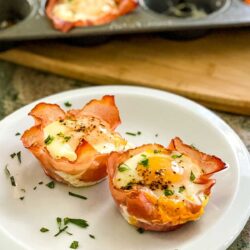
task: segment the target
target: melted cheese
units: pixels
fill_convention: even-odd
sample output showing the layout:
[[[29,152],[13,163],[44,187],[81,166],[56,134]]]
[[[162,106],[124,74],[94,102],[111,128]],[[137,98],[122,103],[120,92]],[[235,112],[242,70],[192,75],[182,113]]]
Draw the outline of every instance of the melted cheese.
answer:
[[[52,141],[48,143],[47,144],[47,149],[52,157],[56,159],[60,159],[60,158],[64,157],[70,160],[71,161],[75,161],[77,158],[77,154],[76,156],[75,150],[79,143],[79,138],[78,138],[72,133],[71,129],[64,125],[58,121],[57,121],[50,124],[44,128],[44,139],[46,142],[46,139],[50,137]],[[64,138],[70,138],[68,141]]]
[[[117,5],[115,0],[62,0],[57,4],[56,4],[53,10],[53,15],[57,17],[62,20],[67,21],[74,22],[82,20],[95,20],[117,10]]]
[[[44,139],[46,147],[50,154],[54,159],[66,158],[71,161],[75,161],[77,158],[76,150],[78,146],[83,139],[89,143],[96,151],[102,154],[109,153],[113,151],[120,151],[128,148],[131,146],[117,133],[112,131],[105,127],[99,119],[91,117],[86,117],[76,121],[71,120],[57,121],[50,124],[44,128]]]

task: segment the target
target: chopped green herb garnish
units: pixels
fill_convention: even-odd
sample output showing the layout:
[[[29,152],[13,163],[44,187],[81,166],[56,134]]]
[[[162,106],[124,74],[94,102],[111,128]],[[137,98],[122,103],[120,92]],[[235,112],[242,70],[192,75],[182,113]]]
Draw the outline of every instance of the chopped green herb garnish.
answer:
[[[122,165],[119,165],[118,170],[119,172],[123,172],[129,170],[129,169],[128,165],[124,164],[120,164]]]
[[[87,197],[77,194],[71,192],[67,193],[71,196],[72,196],[82,199],[87,200]]]
[[[185,190],[185,186],[180,186],[179,189],[179,193],[181,193]]]
[[[126,184],[128,185],[125,186],[125,189],[131,189],[133,184],[134,183],[130,182]]]
[[[130,132],[126,132],[127,135],[136,136],[138,134]]]
[[[91,234],[89,234],[89,237],[93,239],[95,239],[95,236]]]
[[[59,230],[61,229],[61,227],[62,219],[59,217],[56,218],[56,219]]]
[[[64,142],[68,142],[71,138],[71,136],[65,136],[64,138]]]
[[[79,245],[78,241],[73,241],[70,246],[71,249],[77,249]]]
[[[174,194],[174,191],[173,190],[165,189],[164,192],[165,197],[166,196],[170,196]]]
[[[69,223],[69,218],[67,217],[65,218],[64,219],[64,223],[65,225]]]
[[[20,152],[17,152],[18,161],[21,165],[21,151],[19,151]]]
[[[80,219],[75,219],[66,217],[65,219],[64,217],[64,224],[67,225],[69,223],[71,223],[83,228],[85,228],[89,226],[86,220]]]
[[[43,181],[41,181],[37,184],[42,185],[43,183]]]
[[[22,135],[18,132],[14,135],[17,136]]]
[[[55,182],[53,181],[50,182],[45,185],[51,189],[53,189],[55,186]]]
[[[158,134],[155,134],[155,137],[158,137]]]
[[[141,131],[139,131],[138,130],[137,135],[141,135]]]
[[[54,137],[49,135],[44,141],[44,142],[46,145],[50,145],[54,139]]]
[[[193,182],[196,178],[193,172],[191,171],[190,177],[190,181],[192,181]]]
[[[15,158],[16,155],[18,158],[19,163],[21,164],[21,151],[20,151],[16,153],[12,153],[10,156],[12,159]]]
[[[171,157],[174,159],[181,158],[182,156],[182,154],[178,155],[172,155]]]
[[[49,231],[50,230],[44,227],[43,226],[40,230],[40,232],[44,233]]]
[[[36,190],[37,189],[36,185],[34,188],[33,186],[33,190]]]
[[[9,156],[13,159],[16,155],[16,153],[13,153]]]
[[[144,154],[141,154],[141,157],[145,157],[144,158],[148,156]]]
[[[160,150],[155,150],[153,151],[155,155],[156,154],[157,154],[161,152]]]
[[[25,197],[24,196],[19,198],[20,200],[24,200]]]
[[[149,159],[144,159],[140,161],[139,164],[145,166],[143,167],[148,167],[149,161]]]
[[[138,232],[141,234],[143,234],[145,230],[142,228],[138,228],[137,231]]]
[[[58,217],[56,219],[59,232],[60,232],[62,224],[62,218]],[[67,231],[65,232],[69,235],[73,235],[73,234]]]
[[[63,104],[67,107],[71,107],[73,105],[68,101]]]
[[[21,164],[22,163],[21,154],[22,152],[20,150],[19,153],[18,151],[16,155],[17,155],[18,162]]]
[[[68,226],[63,227],[65,228],[60,229],[58,233],[53,236],[56,237],[66,230],[68,227]]]
[[[12,186],[16,186],[16,183],[14,177],[15,176],[11,176],[10,178],[11,184]]]
[[[68,142],[71,138],[71,136],[66,136],[61,132],[56,135],[62,138],[63,138],[63,142]]]
[[[8,169],[8,164],[6,164],[5,167],[5,173],[7,177],[11,177],[9,176],[11,175],[9,170]]]

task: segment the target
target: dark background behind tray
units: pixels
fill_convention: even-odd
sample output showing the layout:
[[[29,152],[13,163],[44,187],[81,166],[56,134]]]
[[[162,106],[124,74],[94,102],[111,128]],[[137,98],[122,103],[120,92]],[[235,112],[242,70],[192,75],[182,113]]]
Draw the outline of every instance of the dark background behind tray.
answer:
[[[63,37],[61,38],[80,36],[106,35],[131,33],[164,31],[189,30],[187,29],[198,30],[204,30],[214,28],[225,27],[246,26],[250,24],[250,5],[245,4],[242,0],[188,0],[205,11],[208,15],[204,17],[197,18],[185,17],[180,18],[171,16],[169,3],[180,0],[141,0],[139,8],[130,14],[121,17],[107,25],[77,28],[67,33],[63,33],[53,29],[52,24],[44,14],[45,0],[0,0],[0,41],[8,40],[39,39],[56,38]],[[187,8],[182,11],[188,15],[189,9]]]

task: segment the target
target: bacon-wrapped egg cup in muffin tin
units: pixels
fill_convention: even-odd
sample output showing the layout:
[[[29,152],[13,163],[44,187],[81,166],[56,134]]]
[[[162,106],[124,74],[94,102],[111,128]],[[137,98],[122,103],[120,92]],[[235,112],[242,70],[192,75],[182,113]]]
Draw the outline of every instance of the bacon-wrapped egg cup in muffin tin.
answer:
[[[63,38],[77,36],[91,36],[145,32],[172,31],[190,29],[208,29],[220,27],[241,26],[245,26],[250,24],[250,6],[247,1],[237,0],[16,0],[8,1],[0,0],[0,41],[8,40],[15,40],[49,38],[61,37]]]

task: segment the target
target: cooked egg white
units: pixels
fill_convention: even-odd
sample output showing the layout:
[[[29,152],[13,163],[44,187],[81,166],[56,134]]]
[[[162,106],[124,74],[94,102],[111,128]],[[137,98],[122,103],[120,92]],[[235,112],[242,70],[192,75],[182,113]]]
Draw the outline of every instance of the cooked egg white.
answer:
[[[151,224],[148,221],[141,218],[136,217],[132,215],[128,212],[127,207],[123,205],[120,205],[120,211],[123,217],[129,224],[136,225],[137,221],[144,222],[142,223]]]
[[[107,14],[108,13],[112,12],[112,10],[117,8],[117,5],[115,0],[61,0],[55,6],[53,10],[53,15],[57,17],[62,20],[73,22],[79,21],[82,20],[95,20]]]
[[[104,180],[107,177],[105,177],[102,179],[95,182],[86,182],[79,180],[79,176],[82,174],[78,175],[73,175],[67,174],[61,171],[56,171],[54,172],[58,175],[73,186],[76,187],[81,187],[90,186],[98,183]]]
[[[87,141],[96,151],[103,154],[112,152],[113,151],[119,151],[124,150],[129,148],[130,146],[119,134],[108,129],[99,119],[92,117],[86,117],[79,120],[70,120],[56,121],[50,124],[44,128],[44,140],[46,147],[50,154],[54,159],[66,158],[70,161],[75,161],[77,158],[76,150],[78,146],[83,139]]]
[[[205,198],[205,195],[199,191],[203,188],[199,185],[194,183],[195,178],[202,174],[199,166],[194,163],[190,157],[181,154],[177,152],[173,152],[170,154],[152,151],[151,149],[142,153],[135,155],[119,166],[113,180],[115,187],[123,189],[129,189],[134,184],[140,185],[143,191],[148,193],[151,195],[156,197],[157,199],[166,195],[169,199],[173,199],[175,202],[186,200],[197,204],[201,204]]]

